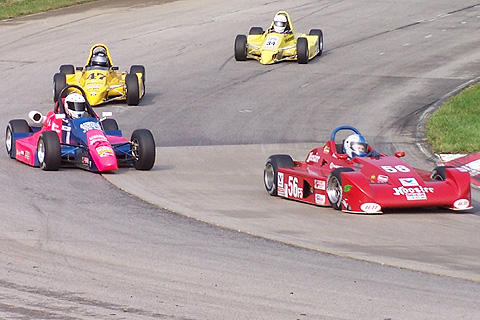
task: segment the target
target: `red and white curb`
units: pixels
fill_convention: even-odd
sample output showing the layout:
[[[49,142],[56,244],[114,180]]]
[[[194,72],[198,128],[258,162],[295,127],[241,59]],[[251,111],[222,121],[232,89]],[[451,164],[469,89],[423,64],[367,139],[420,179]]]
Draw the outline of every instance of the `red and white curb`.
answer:
[[[457,167],[461,167],[469,171],[471,176],[471,182],[475,187],[480,188],[480,153],[474,153],[470,154],[439,154],[438,156],[440,160],[436,165],[448,165]]]

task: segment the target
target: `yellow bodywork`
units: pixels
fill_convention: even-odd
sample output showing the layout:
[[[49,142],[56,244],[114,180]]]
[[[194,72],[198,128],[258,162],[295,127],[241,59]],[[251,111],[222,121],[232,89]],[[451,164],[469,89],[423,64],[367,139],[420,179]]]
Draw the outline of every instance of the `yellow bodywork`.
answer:
[[[76,68],[75,74],[66,74],[66,85],[75,84],[80,86],[85,92],[89,103],[93,106],[116,100],[126,100],[127,96],[126,84],[125,79],[127,75],[126,71],[122,72],[118,71],[118,67],[114,67],[109,51],[106,45],[102,44],[94,44],[91,48],[88,58],[83,68]],[[106,53],[109,64],[108,68],[91,67],[91,61],[94,51],[98,48],[104,48]],[[138,78],[139,90],[139,99],[144,95],[145,91],[143,75],[142,73],[136,73]]]
[[[274,32],[273,23],[272,23],[267,31],[260,35],[247,35],[247,46],[246,50],[247,58],[259,60],[258,61],[263,64],[272,64],[280,61],[289,60],[297,60],[297,40],[300,36],[306,38],[308,42],[308,60],[314,58],[319,52],[319,37],[315,35],[299,34],[295,33],[289,14],[284,11],[280,11],[275,14],[285,14],[287,18],[289,28],[288,32],[282,34]]]

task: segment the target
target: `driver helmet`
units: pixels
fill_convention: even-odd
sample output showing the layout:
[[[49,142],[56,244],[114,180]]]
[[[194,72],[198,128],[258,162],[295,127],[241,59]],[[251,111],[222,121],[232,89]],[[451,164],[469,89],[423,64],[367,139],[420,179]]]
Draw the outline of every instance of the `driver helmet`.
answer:
[[[77,93],[70,93],[65,99],[64,103],[65,109],[65,111],[71,118],[76,119],[82,117],[85,113],[86,108],[85,107],[85,103],[86,103],[85,99],[81,94]]]
[[[345,154],[347,154],[350,159],[351,159],[356,156],[363,157],[367,155],[368,149],[368,144],[366,140],[362,135],[358,134],[352,134],[345,139],[344,144],[343,150]]]
[[[274,18],[274,28],[275,32],[280,33],[284,33],[286,28],[287,22],[287,18],[285,14],[282,13],[277,15]]]
[[[93,56],[91,62],[92,66],[107,67],[108,67],[108,61],[106,56],[105,53],[101,52],[99,52]]]

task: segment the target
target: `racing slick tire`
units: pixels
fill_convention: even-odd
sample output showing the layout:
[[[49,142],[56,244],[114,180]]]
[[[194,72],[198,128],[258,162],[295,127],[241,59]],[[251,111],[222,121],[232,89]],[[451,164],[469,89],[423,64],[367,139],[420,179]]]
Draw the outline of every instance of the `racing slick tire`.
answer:
[[[37,148],[37,156],[40,168],[46,171],[55,171],[59,170],[61,163],[61,150],[59,138],[57,133],[53,131],[44,131],[40,136],[38,141]]]
[[[66,86],[66,77],[64,73],[57,73],[54,75],[53,82],[53,100],[55,103],[58,99],[58,97],[63,88]]]
[[[337,168],[332,171],[329,175],[327,181],[327,186],[326,188],[328,199],[332,207],[336,210],[340,210],[341,208],[343,196],[343,190],[341,178],[341,172],[348,172],[355,171],[351,168],[341,167],[342,168]]]
[[[435,180],[442,181],[446,180],[446,169],[449,168],[455,168],[452,166],[439,166],[433,169],[430,176],[432,180]]]
[[[296,49],[297,47],[297,60],[299,64],[307,64],[309,60],[308,41],[307,39],[303,37],[299,37],[297,40]]]
[[[138,129],[132,132],[131,141],[132,159],[135,169],[140,170],[150,170],[153,166],[155,162],[155,151],[156,153],[154,137],[151,132],[147,129]]]
[[[59,69],[59,72],[65,74],[75,74],[75,67],[72,65],[61,65]]]
[[[323,44],[324,46],[323,37],[323,33],[321,29],[311,29],[309,33],[309,35],[314,35],[318,36],[318,56],[321,56],[323,52]]]
[[[264,32],[263,28],[261,27],[251,27],[249,31],[249,35],[262,35]]]
[[[7,154],[11,157],[9,158],[15,159],[16,157],[15,151],[14,145],[15,147],[15,138],[13,137],[13,133],[27,133],[31,132],[31,129],[26,120],[22,119],[13,119],[15,120],[10,120],[8,125],[6,129],[6,135],[5,142]]]
[[[115,119],[107,118],[108,119],[104,119],[101,123],[104,130],[105,131],[110,131],[119,130],[118,124],[116,120]]]
[[[277,155],[273,155],[268,158],[265,164],[264,171],[264,184],[267,191],[271,196],[276,196],[278,193],[277,187],[278,171],[279,168],[293,167],[296,165],[290,155],[279,154]]]
[[[130,73],[128,74],[127,74],[125,79],[126,87],[126,101],[128,105],[132,105],[137,106],[139,103],[140,98],[139,95],[139,89],[138,78],[136,74],[137,73]]]
[[[142,65],[132,65],[130,68],[130,72],[128,73],[132,74],[141,73],[142,75],[142,80],[144,91],[142,96],[142,98],[145,93],[145,86],[146,74],[145,67]]]
[[[247,57],[247,37],[244,35],[237,35],[235,39],[234,53],[236,61],[246,61]]]

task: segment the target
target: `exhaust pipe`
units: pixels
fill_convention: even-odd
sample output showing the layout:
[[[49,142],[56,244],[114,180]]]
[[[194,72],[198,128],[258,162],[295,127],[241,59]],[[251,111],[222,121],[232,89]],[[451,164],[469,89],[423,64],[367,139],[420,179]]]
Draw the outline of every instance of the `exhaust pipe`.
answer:
[[[44,122],[46,117],[41,114],[40,112],[36,111],[30,111],[29,114],[29,118],[35,123],[42,123]]]

